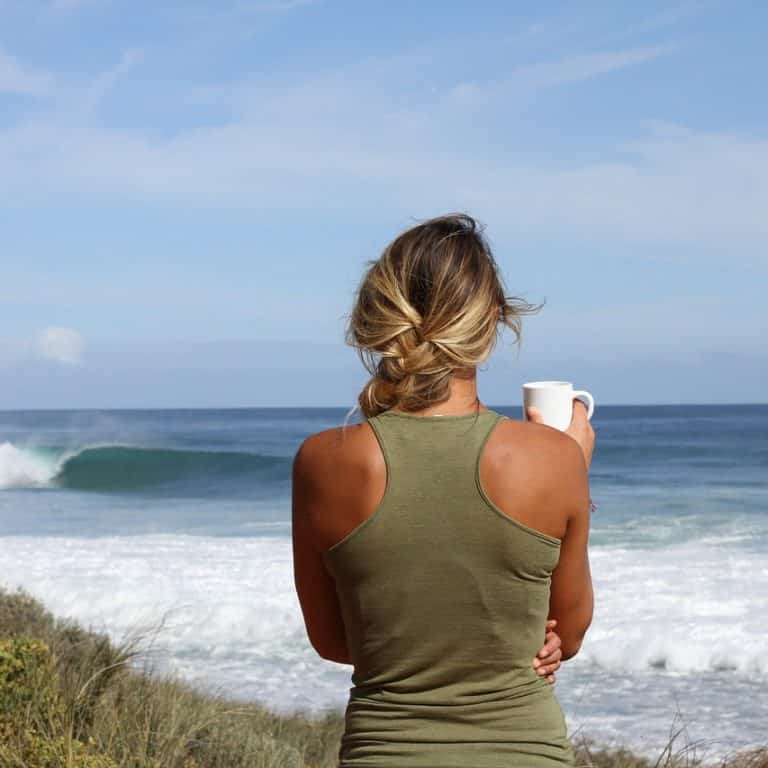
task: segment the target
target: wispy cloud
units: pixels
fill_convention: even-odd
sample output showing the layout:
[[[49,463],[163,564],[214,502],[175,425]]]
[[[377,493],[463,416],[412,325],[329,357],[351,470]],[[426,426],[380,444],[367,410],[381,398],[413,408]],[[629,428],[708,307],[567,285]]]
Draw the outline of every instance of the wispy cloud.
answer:
[[[75,364],[81,361],[84,344],[82,335],[73,329],[65,327],[51,326],[40,331],[35,340],[35,347],[38,354],[44,358],[68,364]]]
[[[676,44],[669,43],[662,45],[596,52],[542,60],[534,63],[517,66],[504,76],[484,81],[465,81],[457,83],[448,92],[448,98],[459,102],[467,108],[472,105],[480,109],[510,99],[522,91],[531,91],[587,81],[655,60],[672,53],[679,48]]]
[[[320,0],[254,0],[254,2],[242,2],[238,4],[237,10],[248,12],[279,12],[288,11],[307,6],[317,4]]]
[[[521,84],[532,87],[545,87],[581,81],[618,71],[634,65],[650,61],[671,53],[676,50],[676,46],[672,44],[629,49],[611,52],[600,52],[567,57],[523,66],[514,70],[505,82],[513,84]]]
[[[77,331],[71,328],[59,326],[48,326],[34,334],[21,338],[0,337],[0,367],[10,367],[27,363],[36,359],[43,359],[71,365],[76,365],[82,362],[85,343],[83,336]]]
[[[503,221],[509,230],[529,234],[539,232],[601,240],[760,244],[768,235],[768,139],[729,134],[693,132],[682,127],[664,128],[653,124],[635,140],[606,149],[600,162],[555,167],[504,163],[455,151],[432,152],[402,132],[364,148],[355,143],[356,128],[346,133],[330,113],[307,121],[305,114],[282,110],[273,121],[244,120],[228,125],[201,129],[164,141],[94,129],[40,124],[24,126],[0,137],[0,166],[4,167],[5,183],[0,195],[13,203],[65,196],[98,203],[110,200],[288,210],[367,207],[372,196],[397,210],[426,211],[461,204]]]
[[[40,73],[23,66],[17,59],[0,49],[0,92],[38,95],[46,92],[51,81],[51,77],[44,73]]]
[[[88,83],[80,87],[81,99],[80,104],[82,109],[96,109],[105,96],[112,90],[122,77],[131,71],[142,58],[143,52],[138,49],[128,49],[121,53],[119,61],[111,68],[99,74]]]
[[[622,34],[618,35],[613,39],[619,39],[649,32],[675,25],[684,20],[701,13],[706,9],[708,5],[712,5],[711,0],[694,0],[669,7],[664,10],[627,27]]]
[[[86,6],[108,3],[111,0],[52,0],[51,9],[58,12],[68,12],[78,10]]]
[[[562,56],[513,67],[506,76],[450,88],[444,79],[431,87],[453,55],[453,50],[406,51],[358,62],[358,66],[292,76],[274,75],[196,88],[192,83],[154,94],[155,102],[174,104],[181,113],[205,113],[205,121],[159,130],[155,113],[141,126],[142,106],[138,104],[129,128],[118,128],[107,120],[91,120],[94,106],[138,62],[139,51],[127,51],[112,69],[74,86],[45,113],[0,130],[1,203],[31,205],[63,199],[75,204],[149,203],[272,210],[369,209],[371,199],[412,215],[461,206],[499,217],[510,231],[580,238],[760,245],[768,234],[768,138],[651,123],[635,128],[634,141],[609,141],[577,165],[567,155],[550,155],[540,162],[511,152],[516,137],[498,136],[496,147],[477,140],[477,114],[490,115],[488,133],[510,116],[507,106],[522,89],[546,88],[595,79],[671,55],[678,47],[671,43]],[[253,10],[297,7],[313,0],[269,0],[226,7]],[[419,79],[408,77],[428,64],[432,69]]]

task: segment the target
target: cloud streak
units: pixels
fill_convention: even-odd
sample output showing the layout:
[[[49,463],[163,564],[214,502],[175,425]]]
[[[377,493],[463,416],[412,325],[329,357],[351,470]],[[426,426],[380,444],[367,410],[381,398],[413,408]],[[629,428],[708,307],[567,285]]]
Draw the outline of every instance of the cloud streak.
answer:
[[[71,328],[55,326],[50,326],[39,332],[35,340],[35,348],[40,357],[67,364],[76,364],[81,362],[84,345],[84,340],[78,332]]]
[[[41,95],[47,91],[51,80],[50,76],[23,67],[17,59],[0,49],[0,93],[12,93],[34,95]]]
[[[68,12],[75,11],[87,6],[107,2],[110,0],[53,0],[50,7],[54,12]]]
[[[516,68],[508,80],[508,84],[522,84],[528,87],[549,87],[582,81],[621,70],[634,65],[649,62],[674,52],[678,48],[673,43],[659,46],[638,48],[609,52],[601,52],[567,57],[550,61],[545,61]]]
[[[136,119],[131,130],[121,130],[93,117],[106,92],[120,87],[138,60],[139,52],[128,50],[113,69],[86,82],[66,86],[67,99],[51,100],[50,111],[0,131],[1,204],[34,206],[62,199],[85,205],[144,203],[174,206],[233,207],[264,211],[369,210],[372,199],[406,215],[426,215],[446,207],[462,207],[504,220],[510,233],[638,242],[738,243],[760,248],[768,233],[768,138],[721,132],[702,132],[654,121],[638,127],[633,140],[602,147],[596,160],[575,163],[549,156],[540,164],[474,141],[478,108],[502,126],[516,88],[545,88],[583,82],[669,56],[677,46],[668,44],[555,58],[513,68],[504,79],[437,90],[407,81],[419,54],[412,52],[367,60],[357,67],[285,78],[277,76],[162,93],[183,109],[203,109],[219,118],[159,134],[152,114],[144,131]],[[514,145],[514,137],[498,137],[500,146]],[[253,9],[273,3],[246,4]]]
[[[454,147],[430,148],[430,132],[437,130],[436,119],[425,113],[382,120],[373,104],[355,100],[358,118],[346,120],[344,99],[336,106],[338,84],[330,83],[325,90],[313,89],[315,102],[326,107],[308,111],[302,92],[266,94],[259,117],[247,115],[226,125],[203,127],[163,140],[72,123],[49,121],[28,123],[0,134],[0,166],[5,170],[0,200],[11,205],[36,205],[65,195],[69,201],[92,204],[126,201],[219,208],[223,206],[262,210],[361,210],[373,197],[395,210],[417,213],[459,205],[502,217],[511,231],[642,242],[734,243],[759,245],[768,235],[768,139],[694,130],[652,122],[631,142],[619,143],[601,153],[605,160],[577,165],[547,163],[546,167],[498,160]],[[368,136],[367,146],[359,145],[360,135]]]
[[[318,0],[265,0],[261,2],[243,2],[238,5],[238,10],[246,12],[283,12],[293,10],[311,5],[317,4]]]

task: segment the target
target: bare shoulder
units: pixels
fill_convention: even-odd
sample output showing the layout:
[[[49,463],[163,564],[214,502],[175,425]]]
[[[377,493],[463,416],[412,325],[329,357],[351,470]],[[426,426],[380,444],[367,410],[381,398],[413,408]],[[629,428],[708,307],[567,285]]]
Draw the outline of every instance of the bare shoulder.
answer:
[[[538,459],[540,476],[551,493],[550,499],[564,509],[569,520],[574,517],[583,518],[589,507],[589,486],[588,471],[582,449],[575,439],[561,430],[540,423],[524,422],[523,425],[531,436],[532,451],[531,455]]]
[[[560,430],[543,424],[507,418],[502,420],[495,431],[491,449],[498,458],[509,458],[513,453],[516,459],[520,459],[520,449],[524,447],[524,453],[544,470],[554,467],[561,467],[565,464],[578,466],[581,455],[581,450],[578,444],[571,436]]]
[[[309,527],[311,537],[322,550],[337,542],[372,511],[383,494],[386,482],[386,466],[373,430],[366,422],[321,431],[305,438],[294,457],[292,494],[294,513],[302,516]]]
[[[377,443],[372,429],[366,424],[354,424],[344,427],[334,427],[307,436],[299,447],[295,456],[294,463],[299,464],[304,472],[322,474],[332,467],[335,472],[365,463],[374,455]]]
[[[482,482],[499,506],[508,508],[510,514],[527,523],[559,538],[563,536],[569,520],[588,501],[587,472],[581,448],[571,436],[557,429],[542,424],[509,418],[501,421],[491,435],[483,455],[480,474]]]

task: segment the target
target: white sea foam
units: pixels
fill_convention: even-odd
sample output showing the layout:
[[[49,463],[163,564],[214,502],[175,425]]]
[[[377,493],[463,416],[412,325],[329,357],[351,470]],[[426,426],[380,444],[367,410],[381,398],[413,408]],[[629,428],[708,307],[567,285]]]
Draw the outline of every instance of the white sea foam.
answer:
[[[149,535],[99,538],[0,537],[0,583],[12,588],[19,583],[41,598],[55,614],[70,616],[118,637],[139,625],[156,624],[168,610],[168,622],[154,643],[162,661],[188,679],[216,686],[232,694],[261,700],[279,710],[343,708],[349,691],[351,667],[320,659],[309,644],[294,588],[290,540],[276,537],[207,537],[187,535]],[[717,722],[731,710],[743,713],[746,722],[758,716],[746,709],[762,706],[754,695],[747,697],[743,687],[768,678],[768,565],[764,554],[700,542],[654,549],[593,547],[590,552],[595,594],[594,618],[579,655],[562,666],[559,685],[587,678],[592,688],[615,686],[620,679],[626,687],[643,691],[643,709],[653,709],[659,723],[670,723],[675,708],[668,691],[675,681],[714,675],[720,688],[716,699],[698,686],[683,686],[683,695],[702,697],[682,703],[697,711],[694,726],[703,734],[719,733]],[[607,716],[563,691],[569,725],[590,732],[590,724],[605,728]],[[649,719],[638,717],[623,724],[622,736],[639,743],[664,743],[668,732],[649,734]],[[734,744],[743,734],[731,733]]]
[[[768,676],[768,562],[764,553],[741,550],[714,539],[656,549],[639,549],[600,547],[589,551],[595,583],[595,610],[593,623],[577,660],[592,662],[605,669],[644,671],[661,666],[673,673],[718,670],[749,676]]]
[[[0,489],[31,487],[39,487],[47,485],[57,473],[59,464],[56,460],[36,453],[30,449],[17,448],[12,442],[2,442],[0,446]]]

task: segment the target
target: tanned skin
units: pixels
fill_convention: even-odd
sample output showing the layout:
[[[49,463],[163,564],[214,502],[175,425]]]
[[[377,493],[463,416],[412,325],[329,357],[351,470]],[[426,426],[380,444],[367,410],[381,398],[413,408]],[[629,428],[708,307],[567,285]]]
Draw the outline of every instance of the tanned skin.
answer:
[[[481,481],[488,497],[504,512],[524,524],[561,540],[560,560],[553,574],[549,615],[541,648],[531,664],[552,685],[562,661],[575,655],[592,620],[593,597],[587,550],[589,523],[588,471],[595,437],[583,403],[575,399],[573,421],[565,432],[544,425],[536,409],[527,411],[528,421],[503,420],[486,444],[481,461]],[[292,472],[292,529],[294,580],[310,642],[321,657],[338,663],[352,664],[346,644],[344,627],[334,582],[322,559],[322,553],[349,533],[376,509],[385,491],[386,468],[379,444],[370,426],[365,422],[315,433],[304,440],[294,458]],[[450,399],[417,415],[454,415],[489,410],[477,399],[476,368],[454,374]]]

